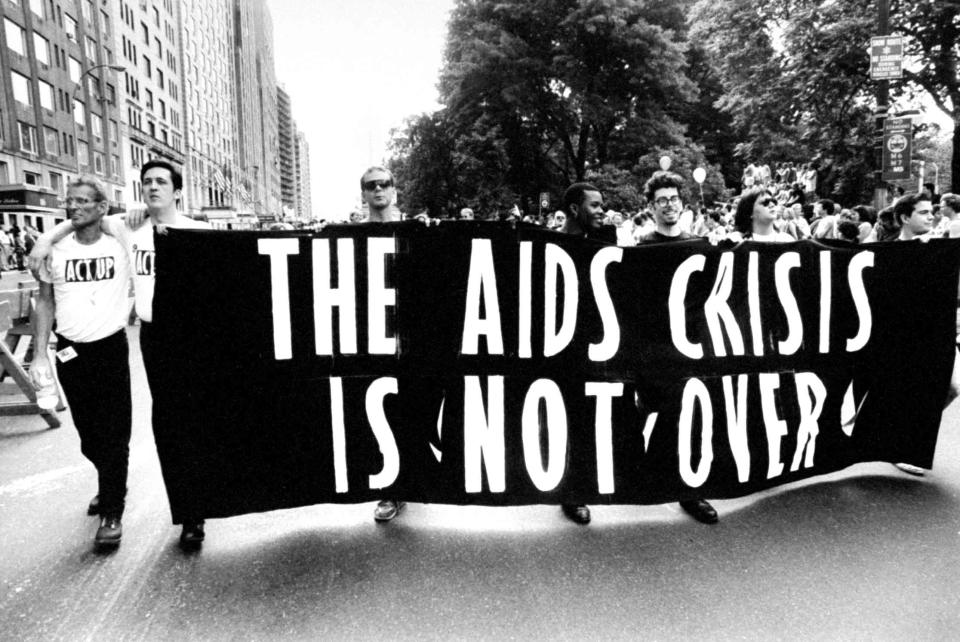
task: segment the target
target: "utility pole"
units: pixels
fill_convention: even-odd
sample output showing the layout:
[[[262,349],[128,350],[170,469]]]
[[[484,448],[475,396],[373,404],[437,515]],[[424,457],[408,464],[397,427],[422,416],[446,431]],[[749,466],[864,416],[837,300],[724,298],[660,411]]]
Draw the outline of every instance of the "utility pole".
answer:
[[[884,125],[889,105],[889,81],[885,79],[878,81],[877,94],[877,104],[875,114],[875,135],[874,206],[879,210],[886,206],[886,191],[883,181],[882,171],[883,159],[883,145]],[[886,36],[890,34],[889,17],[889,0],[878,0],[878,36]]]

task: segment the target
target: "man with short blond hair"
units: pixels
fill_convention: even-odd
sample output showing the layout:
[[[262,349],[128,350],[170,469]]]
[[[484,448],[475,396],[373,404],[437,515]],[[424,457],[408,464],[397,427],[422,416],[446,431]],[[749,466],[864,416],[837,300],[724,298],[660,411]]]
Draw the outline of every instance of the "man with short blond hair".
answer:
[[[394,177],[388,169],[380,166],[372,166],[363,173],[360,182],[362,198],[368,206],[369,212],[366,222],[386,222],[399,221],[401,218],[395,204],[397,194]]]
[[[41,267],[35,326],[35,352],[30,374],[38,388],[53,386],[54,376],[48,348],[55,321],[56,327],[60,380],[69,401],[74,424],[80,437],[81,451],[96,467],[98,478],[98,493],[88,507],[88,514],[101,516],[94,542],[99,546],[117,546],[122,536],[121,520],[125,506],[132,410],[127,340],[125,327],[130,308],[128,293],[130,274],[127,253],[117,240],[102,233],[100,225],[109,208],[106,191],[102,183],[93,177],[82,177],[69,184],[64,205],[74,233],[52,245],[50,261]]]

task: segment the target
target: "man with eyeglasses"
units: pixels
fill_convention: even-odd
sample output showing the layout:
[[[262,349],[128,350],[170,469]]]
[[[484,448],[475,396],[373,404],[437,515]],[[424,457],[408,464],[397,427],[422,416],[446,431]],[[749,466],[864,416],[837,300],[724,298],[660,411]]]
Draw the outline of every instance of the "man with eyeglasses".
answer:
[[[191,219],[177,210],[182,188],[182,176],[177,168],[166,160],[154,159],[145,163],[140,170],[142,197],[147,206],[146,210],[135,210],[127,214],[126,221],[120,216],[104,216],[100,222],[102,230],[117,239],[126,250],[132,267],[136,312],[141,321],[139,343],[152,399],[152,423],[155,441],[170,502],[173,523],[182,525],[179,545],[186,551],[197,550],[205,539],[203,510],[198,504],[199,491],[198,472],[203,463],[196,460],[196,450],[192,446],[196,431],[190,413],[184,410],[184,400],[159,385],[159,375],[170,367],[166,362],[166,341],[153,327],[153,299],[155,280],[155,257],[154,230],[162,234],[167,227],[209,229],[208,223]],[[41,236],[31,254],[31,269],[36,270],[50,253],[50,246],[66,236],[73,230],[74,224],[68,220]]]
[[[664,171],[657,171],[646,183],[644,189],[646,199],[652,205],[656,228],[638,238],[638,245],[693,240],[706,241],[683,230],[680,226],[680,214],[683,208],[683,204],[680,192],[683,185],[683,179],[675,173]],[[681,500],[680,505],[683,510],[702,523],[711,524],[718,522],[718,513],[705,499]]]
[[[130,310],[128,295],[130,269],[126,251],[116,239],[101,232],[101,221],[109,209],[106,190],[100,181],[91,177],[82,177],[68,184],[66,210],[73,232],[52,246],[50,261],[41,266],[35,326],[35,352],[30,374],[38,389],[55,385],[48,347],[55,319],[60,381],[69,399],[74,424],[80,437],[81,453],[96,466],[98,478],[98,494],[88,508],[88,515],[100,514],[100,524],[95,536],[95,545],[104,547],[120,545],[122,533],[121,520],[125,506],[132,410],[127,338],[124,330]]]
[[[696,239],[697,237],[683,230],[680,224],[680,215],[683,209],[683,203],[679,192],[683,179],[678,175],[671,172],[661,171],[654,174],[647,182],[645,186],[645,196],[653,211],[655,225],[653,229],[638,238],[638,244],[667,242]]]

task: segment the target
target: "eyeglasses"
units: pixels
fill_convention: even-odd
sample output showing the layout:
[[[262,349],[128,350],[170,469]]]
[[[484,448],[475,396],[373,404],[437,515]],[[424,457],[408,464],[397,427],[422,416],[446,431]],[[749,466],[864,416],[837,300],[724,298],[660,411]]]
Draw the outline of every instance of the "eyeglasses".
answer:
[[[71,198],[73,197],[64,199],[64,203],[65,207],[69,208],[74,207],[83,207],[90,204],[100,202],[99,200],[91,199],[85,197],[81,197]]]
[[[674,195],[668,198],[666,197],[661,197],[655,200],[656,204],[661,207],[666,207],[668,204],[673,205],[677,205],[681,203],[681,199],[679,195]]]
[[[760,204],[764,206],[768,206],[773,205],[777,203],[776,199],[772,197],[768,197],[761,200]]]
[[[369,191],[373,191],[379,187],[381,189],[386,189],[390,188],[394,186],[393,180],[371,180],[363,182],[362,186],[364,190]]]

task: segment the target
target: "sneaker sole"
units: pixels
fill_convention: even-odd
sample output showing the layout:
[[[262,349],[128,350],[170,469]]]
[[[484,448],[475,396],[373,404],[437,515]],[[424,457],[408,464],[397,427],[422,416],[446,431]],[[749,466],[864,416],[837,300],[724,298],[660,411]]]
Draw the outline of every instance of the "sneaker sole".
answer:
[[[122,538],[119,536],[115,538],[105,538],[95,537],[95,544],[98,546],[108,547],[111,546],[118,546],[120,543]]]
[[[391,521],[397,517],[398,517],[405,507],[405,502],[398,505],[397,509],[391,514],[387,516],[373,515],[376,522],[382,523]]]

